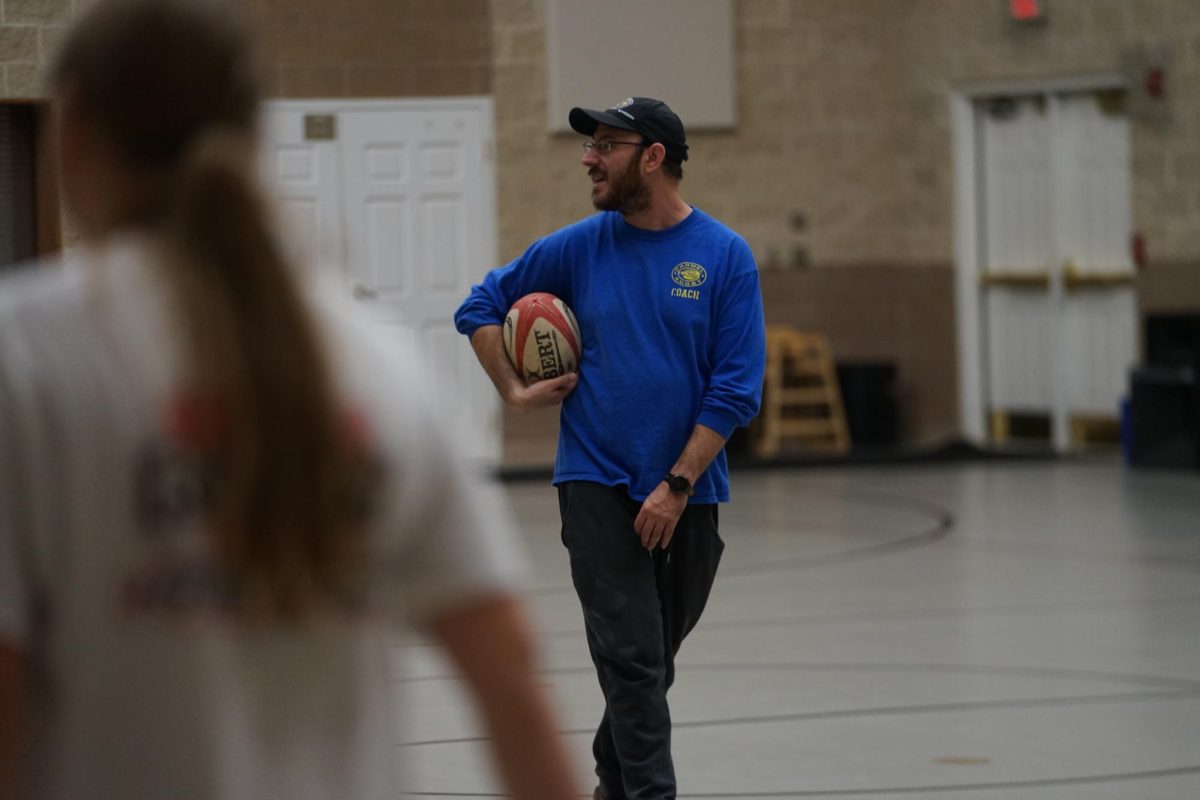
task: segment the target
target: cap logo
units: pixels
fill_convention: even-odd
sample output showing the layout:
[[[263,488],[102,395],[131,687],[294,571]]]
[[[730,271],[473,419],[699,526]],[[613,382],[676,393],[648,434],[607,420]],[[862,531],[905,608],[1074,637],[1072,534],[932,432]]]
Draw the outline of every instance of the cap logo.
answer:
[[[623,110],[624,109],[634,104],[634,97],[629,97],[608,109],[610,112],[614,112],[632,121],[636,121],[636,117]]]

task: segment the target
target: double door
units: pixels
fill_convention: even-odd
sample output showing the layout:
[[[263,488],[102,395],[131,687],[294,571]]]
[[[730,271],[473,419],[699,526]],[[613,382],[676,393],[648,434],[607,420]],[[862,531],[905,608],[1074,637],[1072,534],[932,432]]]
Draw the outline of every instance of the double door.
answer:
[[[268,183],[282,208],[287,241],[295,262],[333,279],[391,335],[412,341],[425,353],[429,374],[417,378],[428,381],[451,427],[472,431],[464,440],[475,458],[494,465],[500,454],[499,401],[467,342],[453,329],[452,312],[495,260],[494,172],[491,158],[492,110],[489,98],[465,98],[448,100],[377,101],[275,101],[264,106],[264,166]]]
[[[1043,433],[1059,451],[1079,445],[1092,425],[1116,422],[1129,371],[1136,358],[1136,310],[1131,253],[1129,128],[1121,90],[1098,89],[1084,91],[1036,92],[976,98],[974,104],[976,246],[973,281],[978,293],[978,351],[983,412],[990,439],[1003,442],[1018,433],[1016,422]]]

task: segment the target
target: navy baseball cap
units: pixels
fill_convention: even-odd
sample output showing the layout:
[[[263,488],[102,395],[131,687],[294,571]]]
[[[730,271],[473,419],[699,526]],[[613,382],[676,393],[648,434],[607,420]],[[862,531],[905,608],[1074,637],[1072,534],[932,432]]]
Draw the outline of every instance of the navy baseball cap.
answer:
[[[680,119],[663,101],[652,98],[631,97],[603,111],[575,107],[569,113],[569,124],[575,131],[591,137],[600,124],[637,133],[650,142],[663,144],[668,159],[681,163],[688,158],[688,149],[684,127]]]

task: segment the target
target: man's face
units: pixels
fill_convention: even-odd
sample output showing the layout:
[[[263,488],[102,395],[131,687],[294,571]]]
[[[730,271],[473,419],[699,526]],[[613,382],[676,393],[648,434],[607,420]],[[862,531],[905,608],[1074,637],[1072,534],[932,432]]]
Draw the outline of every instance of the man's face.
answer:
[[[616,144],[608,154],[601,154],[596,147],[585,153],[581,163],[588,169],[588,175],[592,182],[592,203],[598,210],[617,211],[623,214],[635,213],[649,207],[649,190],[640,171],[640,163],[643,150],[640,137],[635,133],[599,124],[593,136],[595,142],[611,142]]]

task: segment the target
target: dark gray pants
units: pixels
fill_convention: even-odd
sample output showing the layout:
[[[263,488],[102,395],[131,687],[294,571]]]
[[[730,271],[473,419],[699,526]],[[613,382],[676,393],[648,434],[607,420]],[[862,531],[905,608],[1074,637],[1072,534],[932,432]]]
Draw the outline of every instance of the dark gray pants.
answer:
[[[558,486],[563,542],[569,551],[572,579],[583,609],[588,644],[607,706],[592,744],[601,788],[610,799],[663,800],[675,797],[675,777],[671,754],[671,723],[666,694],[674,679],[674,656],[704,610],[724,546],[717,532],[717,505],[689,504],[677,526],[668,550],[646,551],[632,525],[642,504],[628,497],[626,488],[579,481]]]

